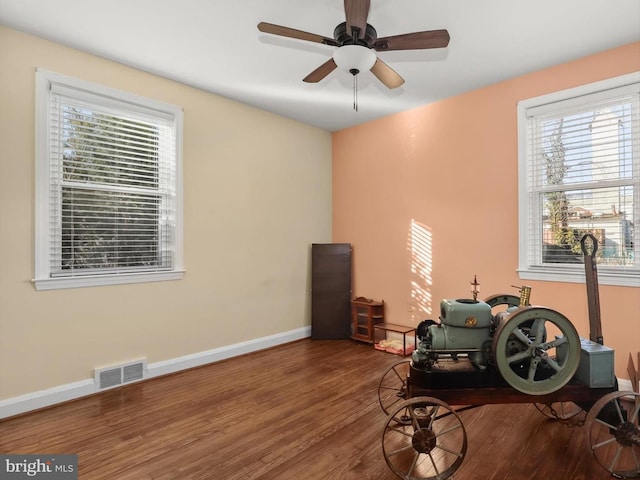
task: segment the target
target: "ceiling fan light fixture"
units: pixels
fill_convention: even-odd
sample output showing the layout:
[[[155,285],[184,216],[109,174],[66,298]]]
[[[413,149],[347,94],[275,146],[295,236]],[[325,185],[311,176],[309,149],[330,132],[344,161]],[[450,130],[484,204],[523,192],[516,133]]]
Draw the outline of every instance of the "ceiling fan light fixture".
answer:
[[[339,69],[356,75],[360,72],[370,70],[376,62],[376,55],[374,51],[367,47],[359,45],[345,45],[334,50],[333,59]]]

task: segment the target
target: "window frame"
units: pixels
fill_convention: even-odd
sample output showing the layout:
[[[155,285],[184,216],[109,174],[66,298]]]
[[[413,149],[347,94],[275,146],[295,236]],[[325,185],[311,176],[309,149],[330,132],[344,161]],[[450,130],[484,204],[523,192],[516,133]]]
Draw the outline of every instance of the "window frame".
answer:
[[[530,203],[529,173],[533,162],[529,154],[529,121],[526,113],[532,109],[568,100],[579,103],[582,96],[600,94],[609,90],[632,86],[637,90],[640,86],[640,71],[589,84],[528,99],[518,102],[517,107],[518,141],[519,229],[519,265],[517,270],[520,279],[576,283],[585,283],[584,265],[552,264],[531,265],[529,245],[535,244],[537,249],[542,249],[541,236],[531,238],[536,234],[531,227],[531,218],[541,218],[542,214],[539,207]],[[640,209],[640,140],[634,138],[633,143],[632,176],[634,212],[634,240],[635,265],[630,268],[619,268],[607,266],[599,266],[599,283],[608,285],[640,287],[640,259],[637,255],[640,249]],[[583,104],[587,104],[588,99],[584,99]]]
[[[183,205],[182,152],[183,111],[180,107],[141,96],[42,69],[36,67],[35,124],[35,238],[34,278],[32,282],[37,290],[45,290],[177,280],[182,279],[184,274],[183,259]],[[175,225],[171,244],[172,268],[165,270],[157,270],[79,274],[74,272],[68,276],[52,275],[50,250],[53,237],[50,227],[52,200],[50,194],[51,172],[51,150],[50,101],[53,85],[70,95],[82,99],[88,97],[120,112],[151,113],[159,117],[172,118],[175,138],[175,195],[173,199],[175,219]]]

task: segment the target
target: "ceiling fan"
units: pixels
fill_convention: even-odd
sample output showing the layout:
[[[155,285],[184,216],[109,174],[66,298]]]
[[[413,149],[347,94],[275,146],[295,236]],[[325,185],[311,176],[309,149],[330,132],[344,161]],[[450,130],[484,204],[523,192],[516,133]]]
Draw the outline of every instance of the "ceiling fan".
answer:
[[[377,57],[374,51],[407,50],[441,48],[448,46],[450,38],[448,31],[444,29],[403,34],[378,38],[375,28],[367,22],[370,6],[370,0],[344,0],[346,21],[336,25],[332,38],[295,29],[264,22],[258,24],[259,31],[266,33],[338,47],[335,51],[332,58],[307,75],[302,81],[310,83],[316,83],[322,80],[337,68],[350,72],[354,77],[363,70],[370,70],[388,89],[396,88],[404,84],[404,79],[390,67]]]

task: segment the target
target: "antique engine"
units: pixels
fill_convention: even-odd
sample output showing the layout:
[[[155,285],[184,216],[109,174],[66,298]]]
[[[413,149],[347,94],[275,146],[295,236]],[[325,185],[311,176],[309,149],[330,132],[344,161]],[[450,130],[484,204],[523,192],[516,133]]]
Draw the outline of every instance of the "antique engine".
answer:
[[[478,282],[474,277],[472,299],[441,300],[439,322],[427,319],[417,326],[418,348],[412,353],[412,368],[425,374],[452,371],[443,361],[453,362],[460,367],[464,358],[471,368],[482,371],[494,368],[510,386],[524,393],[535,395],[543,395],[556,391],[570,381],[574,374],[584,383],[591,387],[612,386],[615,379],[613,373],[613,351],[605,346],[592,341],[580,338],[574,326],[565,316],[550,308],[530,305],[531,288],[527,286],[519,287],[520,296],[505,294],[490,296],[483,301],[477,300]]]
[[[520,288],[520,298],[510,295],[491,297],[485,301],[480,301],[476,298],[479,292],[477,278],[473,278],[473,299],[443,299],[440,304],[440,323],[427,319],[418,326],[417,333],[420,343],[417,350],[413,353],[412,360],[416,366],[430,366],[442,355],[449,355],[455,359],[460,354],[465,354],[474,365],[481,369],[485,368],[491,360],[490,356],[494,334],[500,324],[508,317],[509,313],[519,307],[528,305],[531,291],[531,287],[525,286]],[[498,304],[506,304],[507,310],[494,315],[491,308]]]

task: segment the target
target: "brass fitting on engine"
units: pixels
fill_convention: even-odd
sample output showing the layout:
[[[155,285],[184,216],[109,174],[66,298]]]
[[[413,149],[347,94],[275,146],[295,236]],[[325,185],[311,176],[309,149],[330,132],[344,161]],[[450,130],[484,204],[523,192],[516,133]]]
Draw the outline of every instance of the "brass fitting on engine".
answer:
[[[530,305],[531,287],[526,285],[522,285],[519,289],[520,296],[519,307],[525,307]]]
[[[472,286],[471,292],[473,296],[473,300],[476,301],[479,293],[480,292],[479,287],[480,284],[478,283],[476,274],[475,276],[474,274],[474,281],[470,283]]]

